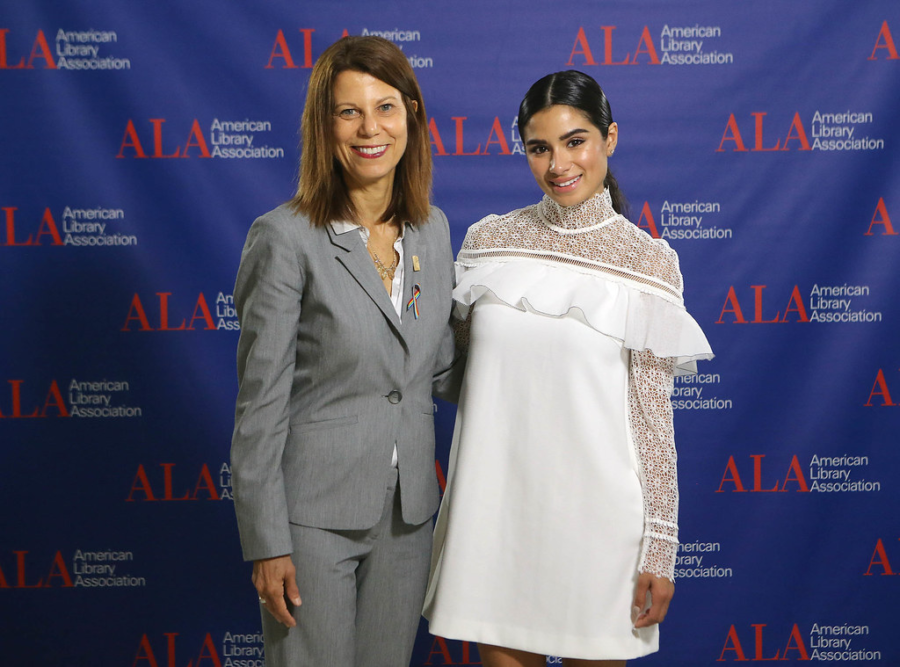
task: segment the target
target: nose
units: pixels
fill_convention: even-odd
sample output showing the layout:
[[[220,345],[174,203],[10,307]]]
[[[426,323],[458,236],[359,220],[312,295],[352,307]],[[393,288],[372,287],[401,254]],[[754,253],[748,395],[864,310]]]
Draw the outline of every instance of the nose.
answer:
[[[359,128],[359,133],[363,136],[368,137],[375,136],[379,130],[378,120],[375,114],[367,114],[362,117]]]
[[[550,172],[557,175],[565,173],[571,167],[571,162],[564,153],[555,153],[551,156],[549,168]]]

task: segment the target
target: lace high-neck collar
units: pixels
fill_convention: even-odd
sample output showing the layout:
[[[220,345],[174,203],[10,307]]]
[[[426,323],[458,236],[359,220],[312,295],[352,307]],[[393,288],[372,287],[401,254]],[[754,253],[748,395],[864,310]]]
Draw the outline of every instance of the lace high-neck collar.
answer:
[[[608,187],[601,193],[596,194],[590,198],[578,204],[568,207],[561,206],[549,197],[546,194],[538,205],[539,212],[544,221],[549,227],[565,232],[575,232],[584,231],[598,227],[618,216],[613,207]]]

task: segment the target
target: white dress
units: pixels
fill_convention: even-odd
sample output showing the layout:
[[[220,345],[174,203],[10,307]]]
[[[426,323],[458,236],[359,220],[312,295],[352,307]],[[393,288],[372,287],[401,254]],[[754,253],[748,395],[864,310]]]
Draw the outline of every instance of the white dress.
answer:
[[[632,598],[639,571],[672,578],[677,544],[677,487],[670,397],[674,372],[691,372],[695,360],[713,356],[701,330],[683,307],[677,257],[664,241],[654,240],[614,211],[607,191],[574,207],[562,208],[546,197],[539,204],[501,216],[489,216],[470,228],[457,262],[458,282],[454,295],[458,318],[467,321],[468,358],[450,457],[447,486],[436,525],[432,569],[424,611],[434,635],[508,647],[542,654],[585,659],[630,659],[656,651],[658,628],[633,629]]]

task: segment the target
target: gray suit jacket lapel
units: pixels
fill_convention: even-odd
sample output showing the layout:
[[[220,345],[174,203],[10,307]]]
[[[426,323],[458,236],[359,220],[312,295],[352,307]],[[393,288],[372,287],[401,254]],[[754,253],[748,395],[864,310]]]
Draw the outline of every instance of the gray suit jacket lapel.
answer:
[[[399,338],[404,347],[407,348],[407,342],[402,332],[399,319],[389,296],[374,267],[373,261],[358,232],[355,231],[337,235],[329,224],[325,226],[332,243],[342,250],[334,256],[341,263],[381,311]],[[405,266],[410,263],[405,260]]]

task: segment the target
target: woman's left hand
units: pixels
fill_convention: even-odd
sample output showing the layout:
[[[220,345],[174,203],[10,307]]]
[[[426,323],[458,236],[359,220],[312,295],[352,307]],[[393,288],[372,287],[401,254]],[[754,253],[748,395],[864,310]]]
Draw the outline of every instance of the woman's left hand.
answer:
[[[671,600],[674,594],[674,583],[668,579],[660,577],[647,573],[639,574],[633,602],[633,624],[635,628],[648,627],[663,621],[665,617]],[[650,606],[645,610],[648,592],[650,596]]]

